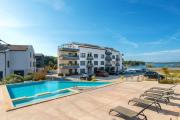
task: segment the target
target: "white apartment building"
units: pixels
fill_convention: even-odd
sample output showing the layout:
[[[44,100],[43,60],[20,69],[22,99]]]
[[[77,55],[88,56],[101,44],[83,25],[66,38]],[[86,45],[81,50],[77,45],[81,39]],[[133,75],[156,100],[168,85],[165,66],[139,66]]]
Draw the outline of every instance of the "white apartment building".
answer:
[[[27,73],[31,73],[35,72],[35,63],[34,50],[32,46],[30,45],[11,45],[7,47],[5,46],[7,45],[0,44],[0,75],[0,79],[4,78],[4,77],[9,75],[10,74],[18,74],[23,76],[29,74]],[[3,47],[4,45],[4,49]]]
[[[95,45],[78,43],[71,43],[69,44],[65,44],[61,46],[58,47],[58,73],[61,74],[65,74],[69,75],[73,74],[92,73],[93,73],[97,70],[104,70],[108,72],[113,71],[121,71],[122,69],[122,54],[118,51],[112,48],[103,47]]]

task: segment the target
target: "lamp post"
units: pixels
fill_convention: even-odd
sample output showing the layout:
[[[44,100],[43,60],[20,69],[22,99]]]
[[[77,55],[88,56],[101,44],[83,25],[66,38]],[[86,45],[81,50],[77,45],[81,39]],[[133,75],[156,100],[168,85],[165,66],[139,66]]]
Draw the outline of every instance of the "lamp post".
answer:
[[[9,44],[8,44],[2,40],[0,38],[0,42],[5,43],[3,44],[0,43],[0,47],[3,47],[0,49],[0,53],[4,53],[5,57],[4,61],[6,61],[4,62],[5,64],[4,70],[5,74],[6,77],[6,65],[7,67],[6,62],[7,56],[6,53],[9,48],[7,48],[11,45]],[[3,52],[1,52],[2,49]]]

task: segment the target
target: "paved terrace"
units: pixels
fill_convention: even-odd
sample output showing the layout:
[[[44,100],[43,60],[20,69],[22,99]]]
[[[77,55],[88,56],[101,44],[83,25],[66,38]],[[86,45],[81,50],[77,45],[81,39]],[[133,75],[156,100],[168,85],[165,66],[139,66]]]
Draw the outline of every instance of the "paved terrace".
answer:
[[[51,101],[38,104],[23,108],[8,112],[5,112],[5,110],[2,106],[3,104],[2,91],[0,91],[0,120],[121,120],[123,119],[115,116],[110,116],[108,113],[110,108],[112,108],[118,106],[118,105],[123,106],[136,111],[139,111],[143,108],[127,104],[128,100],[134,97],[138,97],[145,90],[153,86],[161,86],[156,83],[158,82],[152,82],[147,81],[143,82],[126,82],[113,85],[102,88],[97,89],[75,95],[57,99]],[[159,114],[157,113],[153,107],[152,108],[145,111],[146,116],[147,114],[148,120],[171,120],[178,120],[178,118],[180,110],[180,86],[177,86],[175,92],[179,94],[173,99],[169,105],[162,104],[161,103],[163,111],[162,109]],[[169,85],[160,85],[164,87],[169,87]]]

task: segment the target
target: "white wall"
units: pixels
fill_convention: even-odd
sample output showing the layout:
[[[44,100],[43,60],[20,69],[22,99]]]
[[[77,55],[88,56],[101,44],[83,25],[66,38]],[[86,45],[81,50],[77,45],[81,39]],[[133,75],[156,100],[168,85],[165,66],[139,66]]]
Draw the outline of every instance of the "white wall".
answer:
[[[86,69],[86,73],[87,71],[87,55],[90,51],[92,53],[93,59],[92,61],[93,65],[93,71],[95,66],[96,67],[98,68],[101,67],[105,67],[105,65],[101,65],[101,61],[104,61],[105,63],[105,50],[97,49],[87,48],[81,47],[79,48],[80,50],[79,54],[80,58],[79,63],[80,65],[80,61],[86,61],[86,62],[85,66],[80,66],[80,69]],[[86,53],[86,57],[85,58],[81,58],[80,54],[81,56],[81,53]],[[94,54],[98,54],[98,58],[94,58]],[[94,65],[94,61],[98,61],[98,65]],[[101,55],[102,53],[104,56],[104,57],[102,60]]]
[[[7,51],[6,54],[6,75],[8,75],[14,73],[15,70],[23,70],[25,75],[28,73],[31,73],[35,72],[35,67],[33,66],[33,62],[35,62],[34,54],[34,50],[32,46],[29,46],[27,51]],[[5,59],[4,53],[0,53],[0,71],[3,71],[4,77],[5,75],[5,63],[4,59]],[[8,64],[7,66],[8,60],[10,64],[9,68],[8,69]],[[31,59],[30,56],[30,51],[31,53]],[[31,61],[31,65],[30,67],[30,63]]]
[[[5,60],[4,62],[5,57],[4,53],[0,53],[0,71],[4,72],[3,73],[3,77],[5,73],[5,71],[4,73],[5,65]]]

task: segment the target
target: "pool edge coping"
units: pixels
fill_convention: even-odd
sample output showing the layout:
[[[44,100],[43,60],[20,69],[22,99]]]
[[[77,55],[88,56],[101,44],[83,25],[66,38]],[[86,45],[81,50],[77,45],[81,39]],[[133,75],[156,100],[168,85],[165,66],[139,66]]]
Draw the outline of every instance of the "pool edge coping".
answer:
[[[3,85],[2,88],[2,92],[4,101],[3,104],[4,102],[4,106],[6,110],[7,111],[8,111],[14,108],[12,103],[12,99],[11,99],[6,85]]]
[[[36,103],[32,103],[30,104],[17,107],[14,107],[12,100],[10,97],[8,90],[6,85],[3,85],[4,91],[2,92],[6,95],[2,95],[5,97],[3,98],[8,98],[3,100],[6,102],[4,102],[6,111],[7,112],[22,108],[23,108],[34,105],[50,101],[57,99],[58,99],[74,95],[90,91],[95,90],[101,88],[102,88],[113,85],[118,84],[123,82],[121,81],[118,81],[114,82],[109,82],[109,84],[104,85],[96,87],[93,87],[95,88],[87,91],[82,91],[84,92],[72,89],[72,87],[70,88],[66,88],[66,89],[74,92],[71,94],[65,95],[60,97],[44,100]],[[8,100],[8,105],[7,103]],[[86,87],[85,85],[84,87]]]

